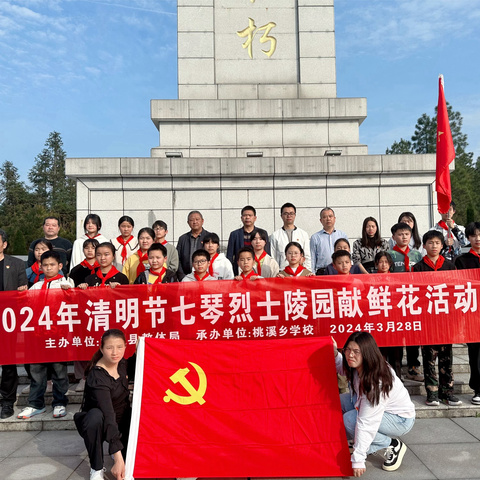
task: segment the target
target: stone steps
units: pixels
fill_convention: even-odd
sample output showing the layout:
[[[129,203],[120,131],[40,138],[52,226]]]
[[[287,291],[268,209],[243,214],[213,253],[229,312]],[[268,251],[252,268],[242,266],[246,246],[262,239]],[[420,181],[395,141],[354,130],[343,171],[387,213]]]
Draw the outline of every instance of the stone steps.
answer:
[[[416,408],[417,418],[448,418],[480,416],[480,406],[471,404],[470,400],[473,394],[472,390],[468,387],[469,373],[467,347],[463,345],[454,345],[454,356],[453,367],[455,383],[454,392],[463,403],[460,407],[451,407],[443,404],[437,407],[425,406],[426,394],[424,384],[406,379],[404,383],[411,396]],[[67,416],[61,419],[53,419],[52,414],[52,393],[46,393],[45,398],[47,409],[45,413],[26,420],[17,419],[16,415],[27,405],[28,395],[21,392],[29,382],[25,370],[20,365],[18,368],[20,383],[18,390],[17,402],[15,406],[15,415],[5,420],[0,420],[0,431],[54,430],[75,430],[73,419],[74,413],[80,410],[83,394],[75,391],[76,384],[72,374],[74,369],[70,364],[69,369],[69,376],[71,384],[68,395],[69,401],[67,408]],[[406,365],[403,369],[406,374]]]

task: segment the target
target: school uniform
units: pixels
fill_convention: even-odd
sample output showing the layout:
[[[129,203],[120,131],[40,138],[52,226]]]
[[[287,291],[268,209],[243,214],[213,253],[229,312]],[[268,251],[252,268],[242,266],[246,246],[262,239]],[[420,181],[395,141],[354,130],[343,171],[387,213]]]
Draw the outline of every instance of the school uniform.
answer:
[[[120,241],[123,237],[119,236],[109,241],[114,245],[115,251],[115,259],[114,264],[117,269],[121,271],[127,259],[135,253],[138,249],[138,242],[136,238],[132,235],[129,241],[124,245]],[[125,258],[123,257],[123,253],[125,254]]]
[[[104,276],[99,268],[95,273],[88,276],[85,281],[89,287],[97,287],[101,286]],[[105,281],[105,285],[112,283],[118,283],[122,285],[129,285],[128,278],[122,273],[118,271],[112,276]]]
[[[146,270],[138,276],[134,282],[135,285],[144,284],[154,284],[158,276],[152,275],[149,270]],[[170,283],[179,282],[176,273],[168,269],[167,268],[160,283],[164,284],[166,283]]]

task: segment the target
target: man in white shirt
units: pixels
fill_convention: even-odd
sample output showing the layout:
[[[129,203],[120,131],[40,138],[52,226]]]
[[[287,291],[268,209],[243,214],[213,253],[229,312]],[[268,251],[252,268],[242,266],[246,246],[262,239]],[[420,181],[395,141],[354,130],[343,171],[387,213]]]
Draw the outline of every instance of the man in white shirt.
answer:
[[[285,248],[288,243],[292,242],[296,242],[300,244],[304,250],[305,258],[303,266],[309,270],[311,269],[310,243],[308,234],[303,230],[295,226],[296,208],[292,203],[285,203],[281,208],[281,217],[283,221],[283,226],[277,230],[270,236],[271,256],[276,260],[281,270],[288,265],[285,254]]]

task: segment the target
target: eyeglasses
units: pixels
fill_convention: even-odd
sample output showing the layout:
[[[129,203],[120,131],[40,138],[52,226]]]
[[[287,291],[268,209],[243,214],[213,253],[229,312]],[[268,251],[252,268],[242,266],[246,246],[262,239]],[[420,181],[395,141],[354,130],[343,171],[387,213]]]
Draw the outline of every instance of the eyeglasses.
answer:
[[[193,265],[202,265],[208,262],[207,261],[206,259],[202,259],[204,260],[198,260],[193,262],[192,261]]]
[[[283,212],[282,214],[283,216],[287,216],[292,217],[290,216],[294,216],[297,214],[294,212]]]
[[[345,348],[344,351],[344,352],[348,357],[352,352],[354,356],[358,356],[361,355],[361,351],[358,349]]]

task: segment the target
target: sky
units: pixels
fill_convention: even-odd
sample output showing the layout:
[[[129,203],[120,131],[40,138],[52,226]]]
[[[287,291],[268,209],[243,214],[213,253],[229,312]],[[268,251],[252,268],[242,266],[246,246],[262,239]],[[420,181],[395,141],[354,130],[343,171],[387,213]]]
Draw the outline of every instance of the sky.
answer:
[[[0,0],[0,162],[11,161],[18,169],[22,179],[27,182],[27,175],[51,131],[60,131],[68,157],[149,157],[151,147],[158,146],[158,133],[150,118],[150,99],[177,99],[176,0]],[[480,157],[480,54],[480,0],[335,0],[337,97],[366,97],[368,117],[360,127],[360,142],[368,145],[370,154],[382,154],[396,140],[411,138],[417,120],[424,112],[433,117],[438,98],[438,74],[444,74],[446,100],[464,117],[463,132],[468,135],[469,151]]]

